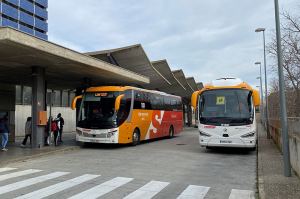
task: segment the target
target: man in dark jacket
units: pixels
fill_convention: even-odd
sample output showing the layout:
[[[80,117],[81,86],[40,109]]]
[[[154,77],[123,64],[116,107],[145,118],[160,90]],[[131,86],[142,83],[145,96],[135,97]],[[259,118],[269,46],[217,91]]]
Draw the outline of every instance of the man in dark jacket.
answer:
[[[59,135],[59,142],[63,142],[62,139],[63,128],[64,124],[64,120],[61,115],[61,113],[60,113],[56,116],[58,117],[54,120],[58,123],[57,124]]]
[[[2,138],[1,146],[0,146],[2,151],[7,151],[8,149],[6,147],[8,141],[8,137],[9,131],[8,122],[7,115],[4,116],[4,117],[0,119],[0,135]]]

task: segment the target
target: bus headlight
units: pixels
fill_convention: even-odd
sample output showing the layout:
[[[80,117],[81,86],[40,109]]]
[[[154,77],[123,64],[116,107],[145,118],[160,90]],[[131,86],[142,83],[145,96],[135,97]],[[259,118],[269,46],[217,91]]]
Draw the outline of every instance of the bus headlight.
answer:
[[[114,132],[111,132],[107,133],[107,138],[111,138],[114,134]]]
[[[200,131],[200,136],[209,137],[211,137],[211,135],[203,132],[204,131]]]
[[[82,131],[81,131],[77,129],[76,128],[76,132],[78,135],[82,135]]]
[[[241,136],[243,138],[247,138],[254,137],[256,132],[254,131],[249,133],[248,133]]]
[[[118,130],[114,130],[114,131],[107,133],[107,138],[111,138],[113,135],[114,137],[114,135],[117,131]]]

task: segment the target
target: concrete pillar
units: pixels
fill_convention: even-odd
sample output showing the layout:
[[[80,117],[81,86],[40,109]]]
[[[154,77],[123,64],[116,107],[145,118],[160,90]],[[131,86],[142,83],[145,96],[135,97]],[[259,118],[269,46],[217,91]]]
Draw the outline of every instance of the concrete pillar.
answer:
[[[40,148],[44,146],[44,140],[45,126],[39,126],[38,123],[38,115],[40,111],[42,111],[46,110],[45,103],[46,99],[45,90],[46,87],[45,82],[45,69],[41,67],[34,66],[33,68],[32,66],[32,148]]]

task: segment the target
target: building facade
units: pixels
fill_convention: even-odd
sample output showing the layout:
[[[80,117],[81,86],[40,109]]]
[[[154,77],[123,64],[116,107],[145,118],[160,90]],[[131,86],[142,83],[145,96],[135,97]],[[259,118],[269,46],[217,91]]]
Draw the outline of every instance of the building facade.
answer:
[[[48,28],[48,24],[47,22],[48,18],[48,14],[47,10],[48,6],[48,0],[0,0],[0,26],[11,27],[37,37],[41,39],[48,40],[48,34],[47,36]]]

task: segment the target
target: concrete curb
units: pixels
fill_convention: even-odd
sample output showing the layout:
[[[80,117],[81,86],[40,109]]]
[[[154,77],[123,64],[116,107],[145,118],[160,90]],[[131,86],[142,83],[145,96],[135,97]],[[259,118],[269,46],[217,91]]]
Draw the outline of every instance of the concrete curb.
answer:
[[[263,161],[261,156],[261,144],[260,140],[261,138],[262,137],[258,136],[258,140],[257,153],[257,178],[258,194],[258,198],[261,199],[266,199],[266,197],[264,187],[264,180],[262,176],[263,176],[263,168],[262,161]]]
[[[70,147],[66,147],[54,150],[43,152],[42,152],[38,154],[31,155],[27,155],[22,157],[15,158],[7,161],[0,162],[0,166],[4,166],[8,164],[24,161],[37,158],[43,157],[48,155],[52,155],[52,154],[65,152],[80,149],[80,146],[68,146]]]

